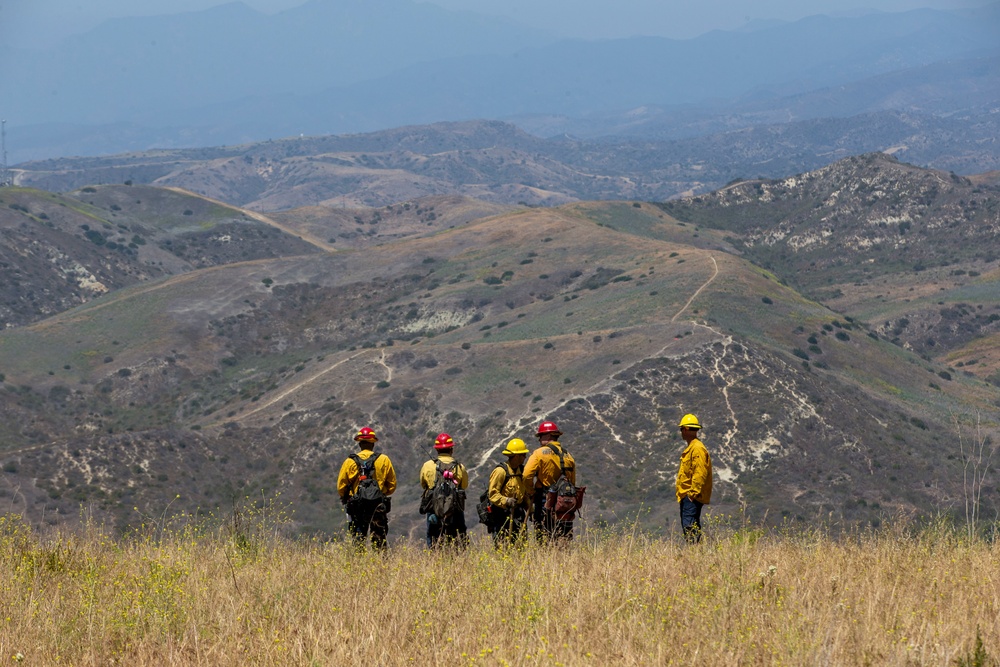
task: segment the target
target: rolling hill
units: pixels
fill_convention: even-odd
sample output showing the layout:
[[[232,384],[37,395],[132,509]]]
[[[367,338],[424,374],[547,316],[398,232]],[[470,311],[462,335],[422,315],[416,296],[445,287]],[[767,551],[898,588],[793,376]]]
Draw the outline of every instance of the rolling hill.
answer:
[[[125,527],[149,513],[227,507],[236,496],[279,493],[294,505],[299,531],[329,533],[343,525],[333,479],[359,425],[374,425],[401,478],[393,512],[393,533],[419,534],[416,474],[437,431],[452,433],[478,487],[506,437],[529,437],[542,417],[558,421],[589,490],[586,526],[633,520],[662,531],[675,513],[673,478],[682,444],[673,425],[683,412],[698,412],[718,471],[714,512],[747,511],[753,520],[876,522],[894,513],[959,511],[963,503],[961,453],[955,445],[953,420],[983,415],[990,430],[1000,388],[895,343],[870,320],[828,306],[816,285],[799,286],[773,259],[766,269],[725,201],[741,192],[770,192],[754,215],[791,216],[782,203],[798,197],[807,211],[826,172],[775,182],[735,184],[707,201],[684,200],[673,208],[637,202],[593,202],[462,215],[422,230],[415,204],[397,219],[383,210],[372,241],[344,250],[216,264],[122,288],[45,319],[0,333],[3,493],[13,508],[37,520],[72,520],[81,504]],[[837,164],[843,193],[871,186],[869,168],[897,166],[868,157]],[[292,231],[302,224],[318,235],[328,219],[304,210],[281,220]],[[898,178],[911,190],[942,175],[899,165]],[[929,239],[923,245],[927,265],[953,250]],[[975,187],[946,175],[934,198],[952,196],[946,185]],[[829,223],[849,237],[855,221],[846,214]],[[914,273],[884,274],[918,288]],[[976,205],[987,209],[996,194],[979,192]],[[985,334],[962,340],[965,347],[987,339]],[[923,240],[915,218],[912,235]]]
[[[740,181],[709,195],[662,204],[663,210],[678,218],[732,233],[728,238],[752,261],[775,272],[782,280],[807,295],[866,324],[876,334],[929,358],[962,370],[1000,383],[1000,366],[995,344],[1000,333],[1000,206],[1000,192],[996,186],[947,173],[916,168],[883,154],[871,154],[840,161],[820,170],[780,180]]]
[[[967,175],[1000,168],[1000,153],[995,138],[1000,131],[1000,114],[956,114],[944,117],[914,112],[882,111],[845,118],[818,119],[734,129],[679,139],[632,139],[580,140],[567,137],[546,140],[523,132],[510,124],[493,121],[473,121],[398,128],[361,135],[306,137],[207,149],[166,150],[93,158],[62,158],[22,164],[14,172],[17,184],[54,191],[68,191],[98,184],[136,183],[178,187],[253,210],[274,211],[311,206],[342,208],[384,207],[423,197],[459,195],[506,205],[558,205],[576,201],[630,199],[657,201],[710,191],[746,177],[776,178],[824,167],[839,158],[874,151],[888,151],[905,160]]]
[[[91,186],[62,195],[22,188],[0,189],[0,275],[6,288],[0,311],[0,326],[5,328],[31,322],[122,287],[196,269],[242,260],[317,252],[317,246],[281,229],[279,224],[253,212],[245,211],[189,193],[148,186]]]

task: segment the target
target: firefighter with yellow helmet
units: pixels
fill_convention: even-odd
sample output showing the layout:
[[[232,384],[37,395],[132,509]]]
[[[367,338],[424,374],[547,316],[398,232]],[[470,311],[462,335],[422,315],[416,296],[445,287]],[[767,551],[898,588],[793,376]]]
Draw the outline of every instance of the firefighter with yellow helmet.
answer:
[[[698,543],[702,537],[701,514],[703,506],[710,503],[712,488],[712,461],[708,450],[698,437],[702,427],[696,415],[688,413],[683,416],[678,425],[682,437],[688,445],[682,453],[676,483],[676,496],[679,504],[682,529],[685,539],[690,543]]]
[[[529,452],[523,440],[516,438],[509,441],[502,453],[508,459],[498,464],[490,474],[487,490],[489,520],[487,524],[487,532],[493,536],[495,547],[518,544],[523,540],[525,519],[531,502],[531,498],[523,483],[523,464]]]

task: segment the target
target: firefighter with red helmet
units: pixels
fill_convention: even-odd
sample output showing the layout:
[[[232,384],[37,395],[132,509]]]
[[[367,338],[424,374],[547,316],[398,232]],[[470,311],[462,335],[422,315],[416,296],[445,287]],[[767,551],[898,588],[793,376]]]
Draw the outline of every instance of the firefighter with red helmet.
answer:
[[[391,461],[375,444],[378,440],[375,431],[369,427],[362,427],[353,438],[359,445],[359,451],[349,456],[342,465],[338,477],[338,493],[349,517],[348,530],[357,547],[363,548],[370,531],[372,548],[385,550],[388,527],[388,517],[391,507],[390,497],[396,489],[397,480]]]
[[[433,446],[435,453],[434,457],[423,464],[420,473],[420,481],[423,492],[419,512],[426,515],[428,547],[434,547],[444,543],[453,543],[463,547],[468,545],[467,527],[464,514],[466,491],[469,481],[467,469],[453,457],[454,442],[452,437],[446,433],[440,433],[435,439]]]
[[[576,469],[574,457],[560,444],[558,439],[562,434],[555,422],[546,420],[539,425],[536,434],[540,445],[532,453],[524,467],[523,476],[524,484],[533,492],[532,507],[532,518],[535,528],[536,539],[540,543],[546,543],[552,539],[563,540],[571,540],[573,535],[573,513],[558,515],[550,508],[546,508],[547,495],[563,475],[571,484],[576,485]]]

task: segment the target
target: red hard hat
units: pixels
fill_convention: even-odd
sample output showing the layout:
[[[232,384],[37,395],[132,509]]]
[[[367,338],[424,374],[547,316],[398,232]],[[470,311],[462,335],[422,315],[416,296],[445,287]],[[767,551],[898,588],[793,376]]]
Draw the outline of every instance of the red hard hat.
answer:
[[[376,435],[374,430],[368,427],[362,427],[358,432],[354,438],[355,441],[365,441],[376,442],[378,439]]]
[[[539,426],[535,437],[545,434],[550,434],[557,437],[563,434],[562,433],[554,422],[550,421],[543,421]]]
[[[446,433],[440,433],[436,438],[434,443],[434,447],[436,450],[451,449],[454,445],[452,437]]]

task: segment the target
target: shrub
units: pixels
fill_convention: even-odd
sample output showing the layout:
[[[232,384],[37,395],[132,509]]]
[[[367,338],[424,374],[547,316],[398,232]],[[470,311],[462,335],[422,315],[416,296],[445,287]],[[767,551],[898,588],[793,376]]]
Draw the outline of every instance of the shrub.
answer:
[[[767,305],[769,305],[773,304],[773,300],[766,296],[765,296],[763,297],[762,298],[762,302]]]
[[[86,230],[84,236],[93,243],[100,246],[106,244],[106,240],[103,234],[95,230]]]

